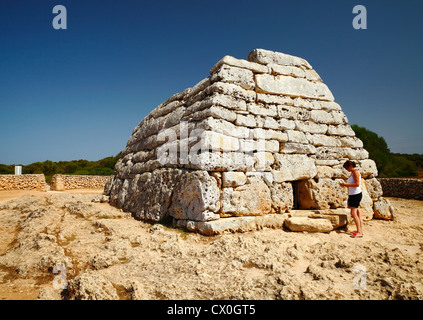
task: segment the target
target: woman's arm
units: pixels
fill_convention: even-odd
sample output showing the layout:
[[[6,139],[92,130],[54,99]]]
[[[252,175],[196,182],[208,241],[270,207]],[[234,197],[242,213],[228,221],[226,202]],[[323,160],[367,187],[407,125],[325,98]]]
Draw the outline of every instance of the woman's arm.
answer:
[[[354,171],[353,174],[354,183],[340,183],[341,186],[346,187],[359,187],[360,183],[360,177],[358,171]]]
[[[360,176],[357,170],[356,169],[353,173],[353,178],[355,183],[349,184],[349,187],[359,187],[360,183]]]

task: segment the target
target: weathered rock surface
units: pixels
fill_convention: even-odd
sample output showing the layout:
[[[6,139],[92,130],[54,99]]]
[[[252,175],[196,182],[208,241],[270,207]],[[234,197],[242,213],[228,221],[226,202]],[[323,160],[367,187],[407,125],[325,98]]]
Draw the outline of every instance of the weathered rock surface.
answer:
[[[170,215],[176,219],[187,219],[197,221],[206,221],[216,219],[220,217],[214,213],[220,209],[220,191],[218,187],[216,179],[210,176],[207,172],[200,171],[198,172],[186,173],[184,178],[175,187],[173,191],[172,204],[170,208]]]
[[[97,273],[88,271],[79,276],[76,277],[69,282],[68,288],[68,292],[69,298],[77,300],[118,300],[119,297],[114,287],[111,282],[102,276]]]
[[[395,214],[395,210],[388,200],[384,198],[380,198],[379,200],[373,203],[374,211],[374,218],[378,219],[389,220],[394,220]]]
[[[389,198],[396,211],[396,221],[375,220],[364,225],[364,238],[352,239],[347,232],[355,229],[355,225],[348,225],[348,230],[339,230],[323,233],[286,232],[286,218],[301,216],[322,221],[326,216],[348,214],[348,208],[318,211],[292,210],[288,213],[223,218],[211,221],[176,220],[177,223],[187,222],[195,232],[202,226],[210,226],[209,232],[220,236],[208,237],[167,227],[161,224],[151,224],[133,219],[131,215],[107,204],[90,202],[95,194],[62,192],[31,194],[5,202],[3,197],[0,203],[0,298],[5,300],[34,299],[124,299],[214,300],[223,299],[256,300],[292,299],[385,300],[408,299],[423,300],[423,273],[421,244],[423,240],[421,207],[423,201]],[[52,272],[55,266],[66,261],[47,259],[54,264],[38,267],[43,255],[54,250],[61,251],[71,264],[64,265],[63,281],[56,281],[59,275]],[[368,277],[366,289],[354,289],[357,265],[365,266]],[[54,284],[68,285],[68,289],[55,288]]]
[[[229,215],[242,216],[247,215],[263,215],[271,212],[271,207],[272,203],[270,190],[263,180],[259,179],[254,179],[251,183],[235,188],[223,188],[222,195],[222,215]]]
[[[333,227],[331,221],[327,219],[315,219],[307,217],[291,217],[285,220],[285,224],[288,229],[292,231],[301,232],[303,231],[308,232],[329,232],[333,230]]]

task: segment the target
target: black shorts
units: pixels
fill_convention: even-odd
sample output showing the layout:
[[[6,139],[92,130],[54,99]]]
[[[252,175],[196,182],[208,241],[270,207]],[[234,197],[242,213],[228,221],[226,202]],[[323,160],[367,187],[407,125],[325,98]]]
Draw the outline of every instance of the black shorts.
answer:
[[[347,202],[349,207],[354,208],[358,208],[362,199],[362,193],[358,193],[360,194],[351,195],[348,197],[348,201]]]

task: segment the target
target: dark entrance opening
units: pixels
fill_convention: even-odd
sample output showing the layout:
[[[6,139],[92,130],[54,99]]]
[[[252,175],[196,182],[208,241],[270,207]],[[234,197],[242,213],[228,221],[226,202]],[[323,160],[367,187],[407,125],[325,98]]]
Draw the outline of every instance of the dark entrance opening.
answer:
[[[298,184],[301,182],[299,181],[292,181],[291,184],[292,184],[293,192],[293,209],[296,210],[300,209],[299,203],[299,199]]]

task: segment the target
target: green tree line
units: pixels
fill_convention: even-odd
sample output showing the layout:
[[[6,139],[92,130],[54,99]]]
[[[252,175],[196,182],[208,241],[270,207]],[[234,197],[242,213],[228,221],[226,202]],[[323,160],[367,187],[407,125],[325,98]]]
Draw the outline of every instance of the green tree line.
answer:
[[[419,171],[423,170],[423,154],[407,154],[391,153],[384,138],[379,136],[375,133],[363,127],[356,125],[351,125],[357,137],[363,142],[365,148],[369,153],[369,158],[375,161],[379,172],[379,177],[413,177],[417,176]]]
[[[96,161],[80,160],[64,161],[54,162],[49,160],[42,162],[37,162],[22,166],[22,174],[44,174],[46,177],[46,181],[49,182],[54,174],[84,175],[96,175],[105,176],[112,175],[114,171],[114,167],[121,155],[121,152],[118,155],[109,157]],[[0,174],[14,174],[14,169],[15,165],[10,165],[0,164]]]

